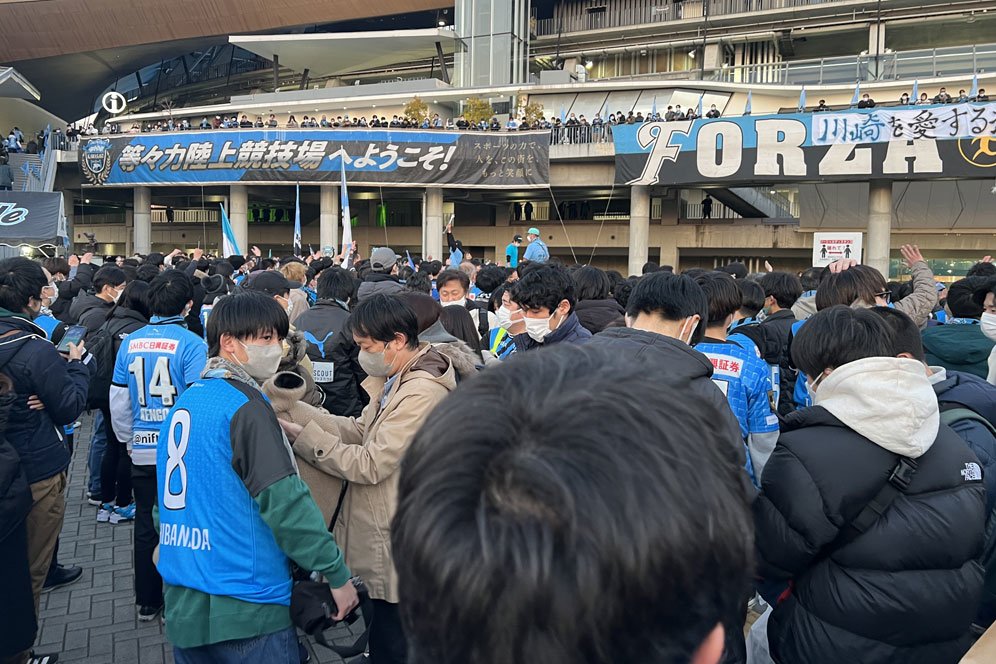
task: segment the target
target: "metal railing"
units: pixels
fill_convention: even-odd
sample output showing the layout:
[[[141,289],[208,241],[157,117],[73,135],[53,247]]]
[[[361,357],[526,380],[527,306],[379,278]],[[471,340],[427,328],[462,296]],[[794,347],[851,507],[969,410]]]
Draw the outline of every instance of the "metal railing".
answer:
[[[726,206],[719,201],[713,200],[710,213],[708,220],[735,220],[744,219],[741,215]],[[682,200],[680,207],[680,218],[691,220],[706,220],[702,203],[693,203]]]
[[[151,210],[151,219],[152,223],[217,223],[220,218],[220,212],[217,210],[199,209],[183,209],[169,210],[162,208],[156,208]]]
[[[535,33],[538,37],[576,32],[600,30],[610,28],[669,22],[703,17],[707,13],[711,17],[753,13],[772,10],[810,7],[814,5],[838,3],[845,0],[709,0],[707,10],[702,0],[687,0],[680,2],[665,0],[655,3],[636,3],[617,0],[608,0],[600,7],[590,7],[580,3],[561,2],[554,10],[559,14],[552,18],[537,20],[535,24]],[[592,9],[604,9],[601,11],[589,11]]]
[[[877,64],[875,55],[851,56],[729,67],[716,70],[711,79],[722,82],[797,85],[806,84],[837,84],[879,80],[907,80],[996,71],[996,44],[974,45],[898,52],[880,55]]]

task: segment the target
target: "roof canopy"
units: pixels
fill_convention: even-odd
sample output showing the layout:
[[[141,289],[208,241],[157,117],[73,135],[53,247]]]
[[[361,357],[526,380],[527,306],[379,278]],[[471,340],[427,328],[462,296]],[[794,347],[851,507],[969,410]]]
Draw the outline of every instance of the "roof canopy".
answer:
[[[299,71],[309,70],[312,77],[333,76],[431,58],[437,54],[436,43],[440,44],[445,54],[454,53],[460,40],[452,29],[430,29],[287,35],[230,36],[229,42],[271,60],[278,55],[280,65]]]
[[[11,67],[0,67],[0,97],[16,98],[34,101],[40,100],[40,93],[21,74]]]

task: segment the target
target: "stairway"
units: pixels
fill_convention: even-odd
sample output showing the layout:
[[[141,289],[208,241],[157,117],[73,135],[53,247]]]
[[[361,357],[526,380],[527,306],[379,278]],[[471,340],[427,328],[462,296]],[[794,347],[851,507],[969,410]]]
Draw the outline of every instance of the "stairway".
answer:
[[[13,172],[13,191],[41,191],[43,187],[40,177],[42,172],[42,161],[38,154],[13,153],[9,155],[9,164]],[[27,165],[29,170],[33,175],[29,177],[25,170],[25,165]],[[27,180],[27,187],[24,186]]]

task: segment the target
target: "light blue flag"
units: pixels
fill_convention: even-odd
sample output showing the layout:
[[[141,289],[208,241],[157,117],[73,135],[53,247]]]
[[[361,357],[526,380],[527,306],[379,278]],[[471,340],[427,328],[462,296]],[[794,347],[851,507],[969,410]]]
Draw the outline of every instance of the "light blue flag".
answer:
[[[703,104],[704,92],[699,96],[697,107],[696,116],[700,118],[703,116]]]
[[[977,74],[974,74],[973,77],[971,89],[969,95],[970,99],[975,99],[978,95],[978,78]]]
[[[652,117],[655,117],[657,114],[656,95],[654,95],[652,103],[651,114]]]
[[[858,104],[860,97],[860,80],[858,80],[852,97],[851,104],[852,106],[856,106]]]
[[[562,104],[560,111],[560,119],[562,123],[562,124],[566,123],[566,114],[564,106]]]
[[[408,266],[414,271],[416,270],[416,267],[414,262],[408,250],[406,250],[406,254]]]
[[[300,186],[298,182],[296,186],[295,217],[293,243],[293,254],[300,257],[302,248],[301,228],[300,209],[299,198],[300,200]]]
[[[747,116],[751,115],[752,111],[752,91],[749,89],[746,102],[744,110],[744,115]]]
[[[798,105],[798,110],[801,112],[805,111],[806,105],[806,91],[804,85],[801,90]]]
[[[350,215],[348,194],[344,161],[340,161],[340,166],[341,174],[340,203],[342,218],[342,247],[343,265],[348,267],[352,246],[351,219]]]
[[[915,80],[912,91],[911,99],[911,103],[914,104],[919,100],[918,81],[919,80]]]
[[[236,255],[243,255],[238,245],[227,214],[224,205],[220,203],[221,213],[223,240],[223,249],[224,257],[228,257]]]

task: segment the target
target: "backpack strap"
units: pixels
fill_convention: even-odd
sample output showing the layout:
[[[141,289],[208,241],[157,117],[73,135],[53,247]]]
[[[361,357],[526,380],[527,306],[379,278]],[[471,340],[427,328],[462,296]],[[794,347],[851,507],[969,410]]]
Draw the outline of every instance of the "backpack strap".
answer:
[[[939,402],[940,414],[940,422],[950,427],[957,421],[973,421],[983,426],[996,438],[996,427],[988,420],[973,410],[968,408],[962,404],[955,402]]]
[[[845,526],[829,548],[830,552],[836,551],[852,541],[874,524],[889,508],[898,496],[907,490],[918,468],[916,460],[900,455],[888,479],[878,492],[850,523]]]

